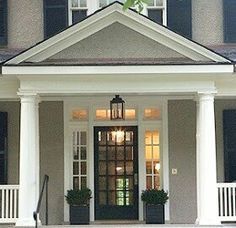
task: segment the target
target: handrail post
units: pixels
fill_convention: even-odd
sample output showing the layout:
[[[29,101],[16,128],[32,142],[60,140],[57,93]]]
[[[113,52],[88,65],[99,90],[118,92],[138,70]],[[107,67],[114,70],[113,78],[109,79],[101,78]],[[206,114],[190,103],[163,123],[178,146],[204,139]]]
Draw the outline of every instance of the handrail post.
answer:
[[[36,210],[37,211],[33,212],[33,217],[35,221],[35,228],[39,227],[38,226],[38,214],[40,210],[42,198],[44,190],[45,188],[46,192],[46,205],[45,220],[47,226],[48,224],[48,185],[49,177],[50,176],[46,175],[45,174],[43,184],[39,198]]]
[[[48,184],[49,178],[47,175],[46,188],[46,211],[45,214],[46,212],[45,216],[46,220],[46,225],[48,225]]]

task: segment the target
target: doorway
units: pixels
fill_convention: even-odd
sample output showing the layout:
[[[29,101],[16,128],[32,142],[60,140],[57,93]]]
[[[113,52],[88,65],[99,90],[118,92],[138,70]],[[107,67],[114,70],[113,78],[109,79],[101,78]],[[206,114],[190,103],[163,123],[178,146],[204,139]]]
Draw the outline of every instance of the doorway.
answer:
[[[95,143],[94,142],[95,161],[95,220],[114,219],[129,219],[131,220],[138,219],[138,134],[136,126],[127,126],[123,127],[94,127],[94,135]]]

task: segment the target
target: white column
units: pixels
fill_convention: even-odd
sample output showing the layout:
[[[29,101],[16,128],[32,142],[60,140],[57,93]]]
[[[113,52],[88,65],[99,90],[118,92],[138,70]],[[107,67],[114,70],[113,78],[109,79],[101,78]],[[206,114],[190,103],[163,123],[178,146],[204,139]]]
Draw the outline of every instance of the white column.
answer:
[[[216,154],[215,131],[215,126],[214,103],[214,95],[210,93],[206,94],[199,94],[199,102],[197,106],[198,110],[197,111],[197,160],[197,190],[198,212],[198,217],[196,223],[200,225],[219,225],[220,223],[218,216],[218,201],[216,183],[217,178],[216,175]]]
[[[16,226],[34,226],[33,213],[36,209],[39,191],[39,138],[38,115],[38,98],[36,94],[29,95],[21,95],[21,109],[20,132],[20,178],[19,201],[19,218],[16,223]]]

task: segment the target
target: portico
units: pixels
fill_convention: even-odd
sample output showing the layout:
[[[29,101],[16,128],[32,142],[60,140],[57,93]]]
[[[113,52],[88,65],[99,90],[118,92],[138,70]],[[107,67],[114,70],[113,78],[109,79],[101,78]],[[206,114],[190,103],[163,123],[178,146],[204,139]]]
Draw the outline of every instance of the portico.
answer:
[[[7,61],[2,67],[3,80],[8,83],[10,78],[17,82],[11,94],[14,98],[20,100],[21,105],[20,126],[19,213],[16,226],[34,226],[32,213],[36,208],[40,187],[40,177],[44,171],[60,170],[63,175],[59,181],[53,181],[52,191],[56,192],[58,188],[64,189],[60,199],[61,213],[64,223],[69,222],[69,210],[64,198],[68,189],[87,186],[94,192],[90,205],[90,222],[101,219],[96,211],[102,205],[131,206],[133,202],[137,207],[136,220],[144,221],[143,206],[140,196],[143,189],[153,187],[165,188],[170,194],[170,199],[166,207],[166,221],[173,223],[176,209],[185,198],[190,200],[190,206],[193,212],[190,217],[199,225],[220,225],[218,202],[217,177],[216,141],[214,101],[220,97],[226,98],[225,84],[231,84],[234,68],[229,60],[139,15],[132,11],[124,12],[120,4],[116,3],[74,26]],[[98,56],[83,58],[79,55],[83,50],[82,46],[87,47],[89,55],[91,44],[102,42],[100,31],[106,38],[110,31],[118,29],[117,36],[124,31],[138,39],[144,38],[151,43],[158,56],[138,56],[121,59],[115,55],[120,51],[117,44],[112,52],[104,43],[103,55],[98,62]],[[118,93],[126,101],[126,120],[112,121],[109,117],[109,101]],[[126,196],[118,196],[119,189],[112,184],[115,177],[116,186],[119,178],[118,170],[125,169],[126,188],[130,187]],[[102,144],[102,134],[111,135],[119,127],[126,135],[121,144],[105,135],[106,144]],[[103,152],[107,154],[114,149],[116,153],[112,159],[97,159],[98,154]],[[49,137],[52,133],[56,135],[50,142],[51,150],[47,150],[43,133]],[[101,189],[95,185],[106,175],[107,188]],[[193,148],[184,149],[188,137],[192,140],[190,144]],[[100,163],[107,167],[106,173],[100,173]],[[61,158],[63,166],[56,165],[57,156]],[[178,101],[183,101],[185,109],[178,108]],[[57,102],[57,108],[53,109],[50,102]],[[185,123],[191,125],[186,135]],[[60,116],[59,120],[54,124],[52,120]],[[130,56],[128,48],[123,54]],[[107,193],[105,201],[100,195]],[[187,170],[181,162],[189,165]],[[62,143],[56,140],[61,137],[63,138]],[[5,89],[4,84],[0,84],[0,88]],[[118,158],[120,148],[122,158]],[[181,182],[186,185],[174,185]],[[63,151],[60,155],[57,150]],[[128,156],[130,151],[133,156]],[[171,146],[176,144],[178,148]],[[184,181],[187,175],[188,181]],[[134,46],[133,50],[139,48]],[[54,177],[59,178],[56,173]],[[171,112],[172,108],[176,113]]]

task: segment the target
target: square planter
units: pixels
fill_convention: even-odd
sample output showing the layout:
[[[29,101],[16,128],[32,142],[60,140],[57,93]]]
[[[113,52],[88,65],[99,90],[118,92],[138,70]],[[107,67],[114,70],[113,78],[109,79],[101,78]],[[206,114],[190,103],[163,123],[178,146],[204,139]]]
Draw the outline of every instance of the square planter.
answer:
[[[89,207],[88,205],[84,205],[74,206],[70,205],[70,224],[73,225],[85,224],[89,224],[89,218],[90,220],[89,211]]]
[[[164,224],[165,222],[164,205],[152,205],[146,204],[146,224]]]

